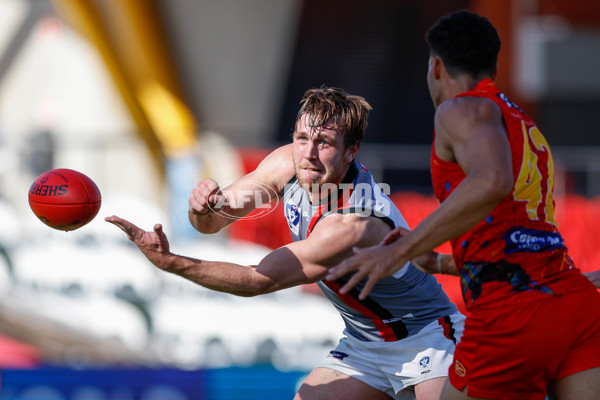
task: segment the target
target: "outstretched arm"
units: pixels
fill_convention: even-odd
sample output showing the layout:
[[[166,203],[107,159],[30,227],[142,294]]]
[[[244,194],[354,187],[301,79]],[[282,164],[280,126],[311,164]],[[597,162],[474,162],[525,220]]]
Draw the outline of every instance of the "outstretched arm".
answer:
[[[465,173],[466,177],[445,201],[413,230],[402,238],[388,246],[358,250],[355,256],[348,259],[332,269],[326,279],[336,279],[352,271],[357,271],[342,289],[343,294],[364,278],[369,277],[359,297],[365,298],[378,279],[392,274],[407,261],[426,253],[443,243],[467,231],[485,218],[512,189],[513,179],[511,154],[500,108],[488,99],[462,98],[447,101],[438,107],[435,119],[436,138],[435,151],[443,159],[457,162]]]
[[[328,269],[352,253],[352,246],[372,246],[389,231],[389,227],[379,219],[352,214],[346,215],[336,214],[324,218],[317,226],[308,239],[284,246],[270,253],[257,265],[242,265],[217,261],[208,261],[174,254],[170,252],[169,244],[160,224],[155,225],[153,232],[146,232],[128,221],[116,216],[107,217],[106,221],[112,223],[124,231],[127,235],[153,264],[162,270],[176,274],[207,288],[240,296],[248,297],[272,292],[290,287],[320,281],[326,274]]]
[[[291,179],[294,173],[291,145],[286,145],[275,150],[266,157],[255,170],[222,189],[215,180],[208,179],[199,183],[193,190],[189,198],[189,210],[188,214],[190,222],[195,229],[203,233],[216,233],[226,226],[261,206],[280,196],[281,191],[286,183]]]

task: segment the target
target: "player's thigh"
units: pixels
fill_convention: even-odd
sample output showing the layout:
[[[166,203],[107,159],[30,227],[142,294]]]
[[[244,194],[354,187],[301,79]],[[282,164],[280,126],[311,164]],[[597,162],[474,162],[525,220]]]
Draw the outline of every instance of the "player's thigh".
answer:
[[[415,395],[417,400],[439,400],[444,386],[447,381],[447,377],[440,377],[431,379],[421,382],[414,386]]]
[[[568,376],[552,383],[550,389],[549,398],[552,400],[568,400],[572,399],[583,400],[596,400],[600,399],[600,367],[582,371]]]
[[[469,396],[467,394],[467,387],[465,387],[463,391],[460,391],[453,386],[447,379],[446,381],[441,395],[439,400],[485,400],[483,399]],[[494,400],[492,399],[485,399],[486,400]]]
[[[361,381],[337,371],[327,368],[316,367],[308,376],[302,384],[295,396],[294,400],[361,400],[365,399],[374,400],[391,400],[387,394],[372,387]]]

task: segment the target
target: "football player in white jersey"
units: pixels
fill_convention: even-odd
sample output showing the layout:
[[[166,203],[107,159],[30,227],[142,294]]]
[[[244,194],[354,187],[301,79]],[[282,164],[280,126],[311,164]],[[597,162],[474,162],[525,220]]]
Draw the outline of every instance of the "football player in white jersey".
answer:
[[[329,269],[354,253],[352,248],[377,245],[394,227],[407,227],[403,217],[388,197],[379,190],[371,175],[355,158],[366,129],[370,106],[362,97],[351,95],[340,89],[323,87],[306,91],[295,125],[292,144],[274,150],[255,170],[223,190],[212,179],[200,182],[189,197],[189,220],[202,233],[215,233],[275,196],[285,199],[288,223],[295,241],[273,251],[256,265],[244,265],[190,258],[171,253],[168,241],[160,223],[148,232],[117,216],[107,217],[107,221],[121,228],[151,262],[160,269],[179,275],[207,288],[240,296],[255,296],[303,284],[317,283],[343,318],[346,328],[339,343],[308,376],[297,392],[295,399],[362,400],[416,398],[420,400],[437,400],[445,382],[455,346],[461,335],[464,318],[450,301],[434,278],[408,263],[395,275],[377,285],[366,299],[358,299],[358,291],[342,295],[338,291],[345,281],[323,282]],[[248,192],[256,192],[257,187],[261,188],[258,196],[247,196]],[[427,265],[431,257],[419,261]]]

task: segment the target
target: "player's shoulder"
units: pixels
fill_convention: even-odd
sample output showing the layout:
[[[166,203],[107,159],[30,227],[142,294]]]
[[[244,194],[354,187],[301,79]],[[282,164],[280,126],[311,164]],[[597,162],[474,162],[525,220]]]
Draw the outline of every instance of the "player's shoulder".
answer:
[[[493,118],[501,118],[502,112],[498,104],[491,99],[486,97],[477,97],[465,96],[450,99],[442,103],[436,111],[436,119],[442,121],[461,121],[465,122],[481,120]]]
[[[482,124],[501,124],[503,120],[502,110],[493,100],[483,97],[459,97],[448,100],[440,105],[436,111],[434,121],[436,132],[440,137],[450,141],[454,138],[458,139],[467,136],[476,131],[476,127]]]

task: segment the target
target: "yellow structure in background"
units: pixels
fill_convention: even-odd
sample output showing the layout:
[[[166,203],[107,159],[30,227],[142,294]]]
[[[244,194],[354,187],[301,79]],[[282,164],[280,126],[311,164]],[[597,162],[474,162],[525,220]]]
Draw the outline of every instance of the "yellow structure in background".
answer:
[[[192,152],[197,143],[197,123],[185,103],[176,70],[173,64],[157,7],[153,0],[53,0],[53,5],[62,18],[89,38],[99,51],[119,90],[137,126],[139,135],[147,145],[161,178],[165,178],[165,159]]]
[[[196,125],[194,117],[184,103],[176,96],[156,81],[151,81],[142,85],[136,92],[139,101],[161,145],[163,150],[168,157],[173,157],[193,150],[196,142]]]

